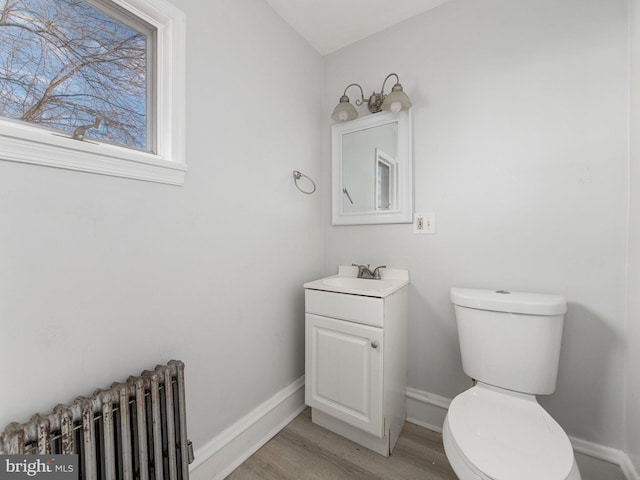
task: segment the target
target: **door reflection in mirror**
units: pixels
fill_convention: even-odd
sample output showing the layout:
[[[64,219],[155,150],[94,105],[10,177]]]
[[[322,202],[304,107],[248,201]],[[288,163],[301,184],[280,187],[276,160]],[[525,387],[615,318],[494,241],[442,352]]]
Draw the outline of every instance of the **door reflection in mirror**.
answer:
[[[396,209],[397,198],[396,194],[397,188],[397,162],[395,157],[388,154],[379,148],[375,148],[376,170],[376,210],[389,210]]]
[[[382,181],[379,174],[380,166],[386,164],[390,167],[397,163],[395,159],[397,148],[397,123],[392,123],[386,124],[349,133],[342,136],[342,169],[343,189],[348,191],[351,202],[343,202],[344,213],[371,212],[378,210],[389,210],[391,206],[391,201],[389,185],[381,185]],[[386,188],[387,192],[382,191]]]

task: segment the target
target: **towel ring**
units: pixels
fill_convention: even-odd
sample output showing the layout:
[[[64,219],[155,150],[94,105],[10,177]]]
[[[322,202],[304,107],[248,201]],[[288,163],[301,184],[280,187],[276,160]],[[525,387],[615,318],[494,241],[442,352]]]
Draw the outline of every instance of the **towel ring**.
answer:
[[[306,194],[313,194],[316,190],[316,184],[311,178],[297,170],[293,170],[293,176],[296,187],[303,193]],[[307,191],[302,189],[298,184],[298,180],[302,177],[305,177],[312,184],[313,188],[311,191]]]

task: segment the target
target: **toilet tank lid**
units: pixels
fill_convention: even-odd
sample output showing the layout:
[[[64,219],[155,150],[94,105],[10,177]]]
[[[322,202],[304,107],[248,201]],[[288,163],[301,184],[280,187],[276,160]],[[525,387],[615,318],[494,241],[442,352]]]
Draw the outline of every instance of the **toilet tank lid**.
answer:
[[[563,315],[567,309],[565,299],[559,295],[518,292],[512,292],[504,290],[472,289],[468,288],[451,288],[451,301],[456,305],[483,310],[536,315]]]

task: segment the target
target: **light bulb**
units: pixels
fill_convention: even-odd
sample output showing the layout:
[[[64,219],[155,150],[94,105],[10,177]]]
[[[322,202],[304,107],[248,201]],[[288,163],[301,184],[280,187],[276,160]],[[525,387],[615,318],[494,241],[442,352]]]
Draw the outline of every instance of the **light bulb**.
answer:
[[[348,118],[348,114],[347,112],[343,110],[338,113],[338,119],[341,121],[346,121]]]
[[[401,102],[395,101],[396,102],[392,102],[390,106],[390,111],[397,113],[401,111],[402,107]]]

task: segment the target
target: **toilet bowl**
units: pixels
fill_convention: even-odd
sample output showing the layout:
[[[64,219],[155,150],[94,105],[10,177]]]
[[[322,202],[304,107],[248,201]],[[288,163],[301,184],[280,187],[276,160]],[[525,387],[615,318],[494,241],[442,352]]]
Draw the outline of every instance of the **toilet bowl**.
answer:
[[[536,395],[554,393],[556,385],[563,321],[567,303],[561,296],[514,292],[452,288],[451,299],[455,307],[463,370],[478,383],[454,398],[449,407],[443,426],[443,439],[446,455],[454,471],[461,480],[581,480],[569,438],[560,426],[537,401]]]
[[[561,427],[538,403],[533,396],[509,392],[480,383],[456,397],[450,405],[443,427],[443,439],[446,456],[460,480],[579,480],[580,476],[569,439]]]

